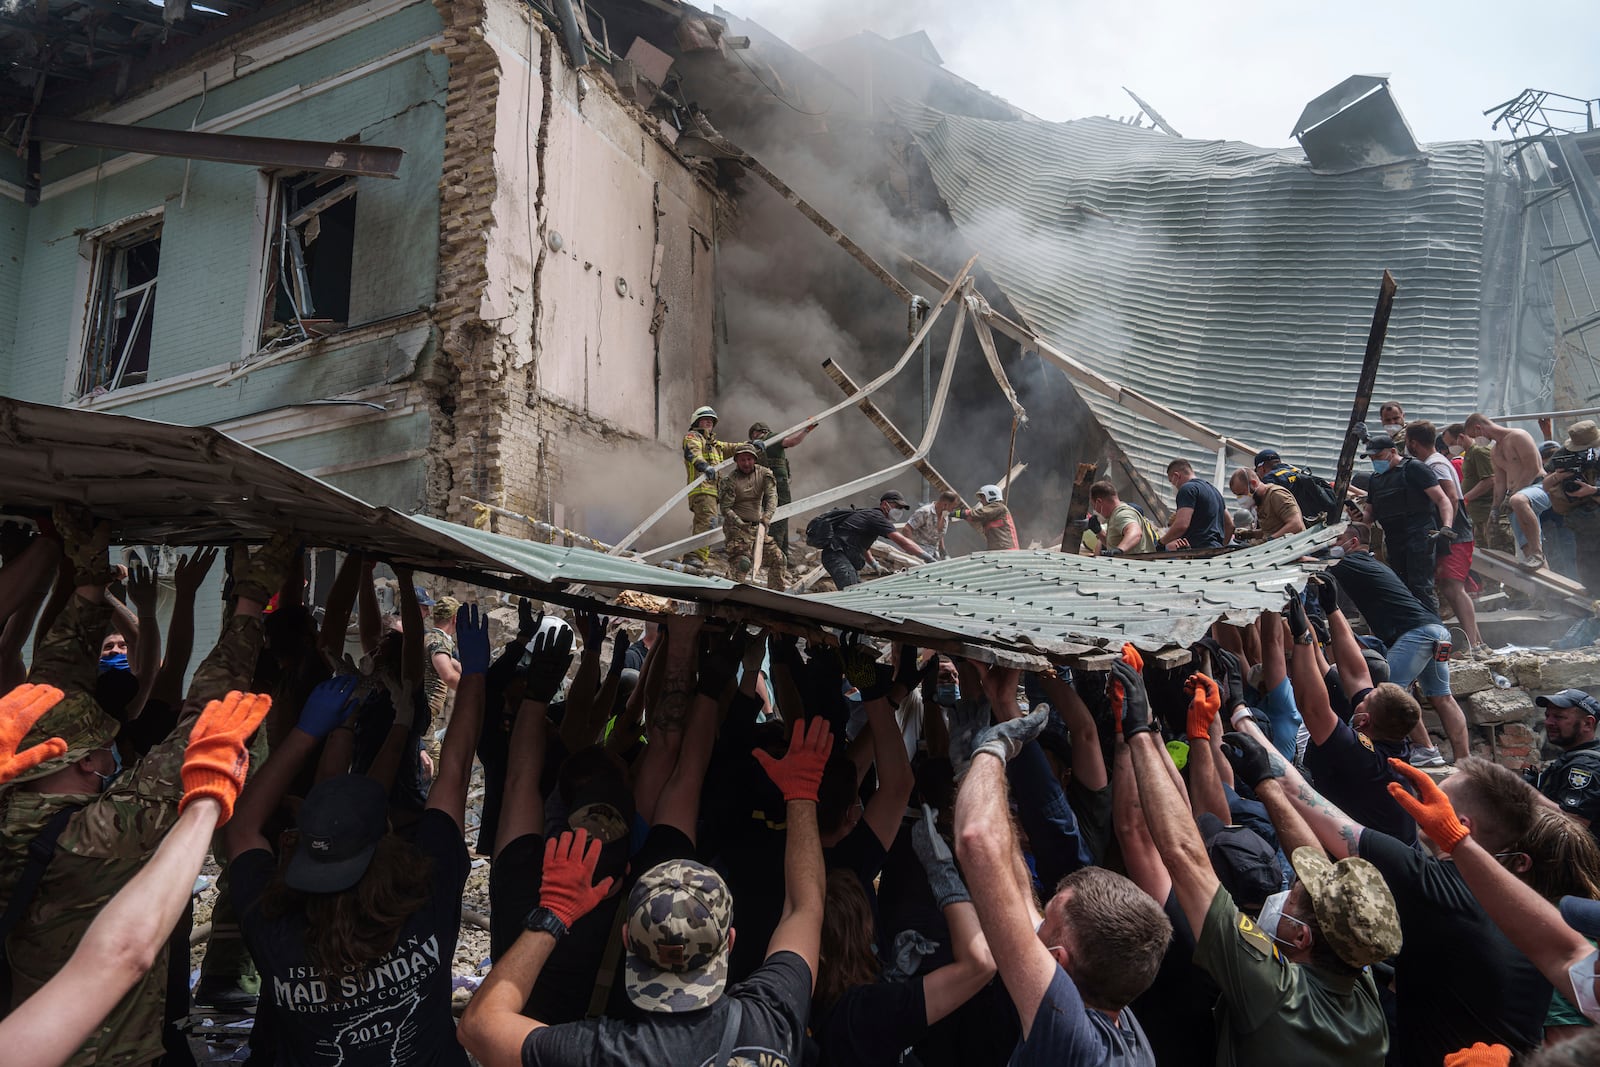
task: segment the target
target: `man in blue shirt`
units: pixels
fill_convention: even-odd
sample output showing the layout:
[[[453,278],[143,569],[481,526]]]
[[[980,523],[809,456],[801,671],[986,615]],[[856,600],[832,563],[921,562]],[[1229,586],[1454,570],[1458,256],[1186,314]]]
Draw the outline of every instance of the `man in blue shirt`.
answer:
[[[1189,460],[1177,459],[1167,465],[1167,478],[1176,491],[1175,510],[1168,528],[1157,544],[1163,549],[1196,548],[1219,548],[1231,541],[1233,534],[1233,521],[1220,493],[1214,486],[1197,478]]]

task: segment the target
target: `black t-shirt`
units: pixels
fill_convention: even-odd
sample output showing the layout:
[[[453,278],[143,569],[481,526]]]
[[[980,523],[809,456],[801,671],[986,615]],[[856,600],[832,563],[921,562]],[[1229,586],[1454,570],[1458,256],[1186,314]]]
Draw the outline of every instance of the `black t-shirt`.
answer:
[[[270,850],[254,849],[239,856],[230,867],[231,883],[244,937],[262,978],[260,1011],[271,1012],[279,1063],[307,1067],[408,1064],[467,1066],[467,1056],[457,1041],[451,1009],[452,968],[460,923],[460,900],[470,865],[461,830],[449,815],[430,809],[418,820],[414,843],[432,862],[430,902],[403,923],[395,949],[360,973],[333,975],[318,970],[306,959],[304,916],[265,919],[260,908],[261,895],[275,874],[276,860]]]
[[[1216,984],[1206,972],[1194,964],[1195,936],[1174,893],[1170,892],[1163,908],[1173,927],[1173,934],[1152,984],[1129,1005],[1137,1017],[1156,1021],[1145,1031],[1155,1062],[1163,1067],[1213,1067],[1217,1059],[1214,1008],[1220,994]]]
[[[888,851],[863,817],[856,824],[847,835],[836,844],[824,849],[825,866],[830,870],[841,869],[853,871],[860,878],[863,887],[876,910],[876,893],[874,885],[880,874]]]
[[[1423,626],[1441,624],[1440,618],[1419,601],[1393,571],[1365,550],[1346,554],[1330,571],[1355,604],[1369,627],[1387,645],[1393,645],[1401,635]]]
[[[653,1013],[635,1021],[606,1018],[537,1029],[528,1034],[522,1048],[523,1067],[712,1067],[725,1024],[729,997],[741,1002],[742,1014],[734,1051],[736,1061],[773,1067],[798,1067],[812,989],[812,974],[805,960],[793,952],[779,952],[770,957],[745,981],[728,987],[726,994],[706,1009],[680,1013]]]
[[[854,509],[834,522],[833,532],[846,554],[854,558],[860,558],[879,537],[895,532],[896,526],[880,509]]]
[[[1390,835],[1410,846],[1416,842],[1416,824],[1387,791],[1387,784],[1398,780],[1409,792],[1416,793],[1410,782],[1394,772],[1388,763],[1389,758],[1405,759],[1409,750],[1404,742],[1372,741],[1341,720],[1323,744],[1309,743],[1304,754],[1305,767],[1313,774],[1317,790],[1353,819],[1366,827]]]
[[[1192,548],[1208,548],[1221,547],[1224,543],[1224,522],[1225,504],[1217,488],[1198,478],[1194,478],[1178,489],[1174,509],[1192,508],[1192,514],[1187,528],[1183,536]]]
[[[1374,473],[1368,485],[1368,499],[1376,519],[1389,537],[1406,537],[1416,531],[1437,528],[1437,515],[1431,500],[1425,495],[1427,490],[1438,485],[1438,478],[1424,462],[1408,459],[1397,463],[1381,474]]]
[[[1446,1055],[1480,1042],[1506,1045],[1519,1054],[1536,1049],[1542,1041],[1544,1019],[1551,1000],[1551,985],[1487,916],[1453,863],[1428,857],[1387,835],[1368,829],[1360,835],[1359,854],[1379,868],[1394,895],[1402,926],[1403,944],[1396,961],[1397,1024],[1391,1038],[1391,1063],[1429,1065],[1442,1063]]]
[[[901,1063],[902,1053],[921,1040],[928,1030],[923,977],[903,981],[874,983],[850,988],[822,1018],[813,1020],[813,1031],[821,1047],[821,1062],[829,1067],[891,1067]]]

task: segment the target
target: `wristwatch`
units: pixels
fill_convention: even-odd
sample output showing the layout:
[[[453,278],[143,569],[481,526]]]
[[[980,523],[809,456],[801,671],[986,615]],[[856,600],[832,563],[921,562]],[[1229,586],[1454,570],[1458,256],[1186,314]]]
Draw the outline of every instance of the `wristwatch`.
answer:
[[[568,933],[568,927],[554,912],[542,906],[535,906],[528,914],[525,919],[525,926],[528,931],[544,932],[550,934],[557,942]]]

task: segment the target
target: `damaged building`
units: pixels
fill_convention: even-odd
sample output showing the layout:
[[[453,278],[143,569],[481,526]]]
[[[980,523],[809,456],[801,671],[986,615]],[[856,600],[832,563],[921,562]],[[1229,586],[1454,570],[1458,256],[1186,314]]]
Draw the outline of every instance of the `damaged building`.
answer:
[[[669,0],[398,0],[133,4],[55,0],[20,7],[3,22],[9,146],[0,173],[0,394],[221,429],[369,502],[468,522],[491,507],[612,541],[683,483],[678,443],[695,406],[716,403],[730,439],[756,419],[783,426],[842,399],[836,370],[861,380],[893,364],[946,279],[977,253],[975,312],[993,327],[1026,424],[979,359],[963,365],[931,464],[962,491],[1006,479],[1024,541],[1058,541],[1075,463],[1093,462],[1160,517],[1166,509],[1165,461],[1182,454],[1209,474],[1268,444],[1327,471],[1338,454],[1380,272],[1391,269],[1400,285],[1377,391],[1435,417],[1538,411],[1600,403],[1600,262],[1595,256],[1594,123],[1535,93],[1503,105],[1511,142],[1418,143],[1381,78],[1353,78],[1284,120],[1300,146],[1284,150],[1183,138],[1165,122],[1041,121],[948,72],[925,33],[892,40],[864,33],[803,54],[751,22]],[[866,419],[832,419],[794,456],[796,497],[847,481],[896,451]],[[920,366],[877,396],[882,413],[913,436],[924,424],[947,324],[927,337]],[[644,540],[658,544],[688,527],[680,507]]]

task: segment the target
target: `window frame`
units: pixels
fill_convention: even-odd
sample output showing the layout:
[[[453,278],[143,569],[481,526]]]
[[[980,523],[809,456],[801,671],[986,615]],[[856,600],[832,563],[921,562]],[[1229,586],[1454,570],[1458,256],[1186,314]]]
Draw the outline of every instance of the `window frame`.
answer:
[[[164,230],[164,205],[125,217],[85,233],[79,239],[81,306],[84,312],[75,321],[76,329],[69,345],[74,355],[63,384],[63,401],[71,402],[119,391],[132,345],[148,319],[153,336],[155,302],[161,273],[159,264],[154,278],[128,289],[107,293],[106,289],[121,254],[152,237],[159,242]],[[135,326],[109,368],[112,377],[102,393],[96,393],[102,383],[87,384],[86,375],[92,367],[92,349],[104,334],[104,307],[139,297]],[[151,380],[147,362],[145,382]]]

